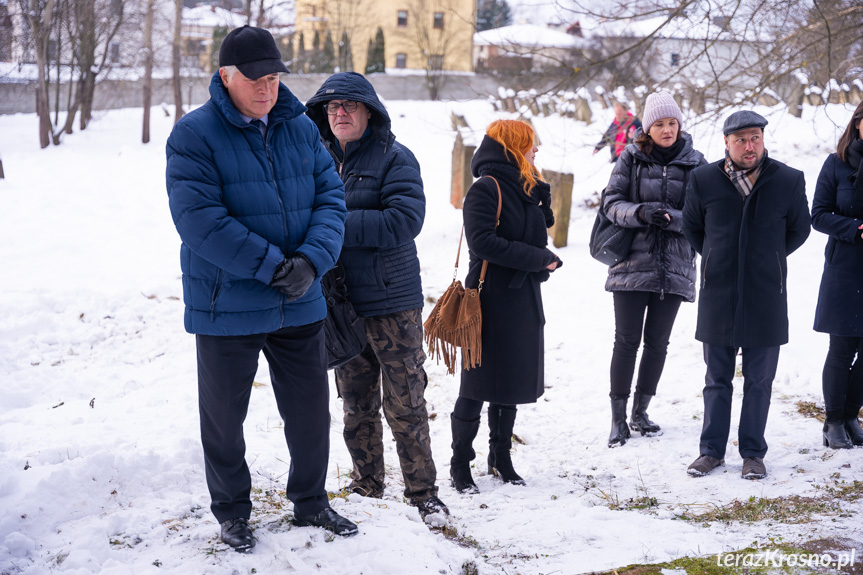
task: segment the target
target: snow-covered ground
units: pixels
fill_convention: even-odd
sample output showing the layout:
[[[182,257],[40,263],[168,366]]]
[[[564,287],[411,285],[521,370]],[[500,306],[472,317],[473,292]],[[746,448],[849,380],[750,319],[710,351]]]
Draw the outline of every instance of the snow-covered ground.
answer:
[[[218,526],[209,512],[198,431],[194,338],[183,331],[178,238],[170,218],[164,184],[164,143],[173,121],[154,108],[151,144],[140,144],[141,110],[101,112],[87,130],[67,137],[61,146],[39,151],[34,115],[0,116],[0,146],[6,178],[0,181],[0,489],[0,573],[213,573],[425,574],[460,573],[465,562],[475,562],[480,573],[571,574],[731,550],[771,541],[795,542],[828,535],[863,541],[859,516],[829,516],[811,524],[693,524],[677,516],[748,498],[812,495],[835,480],[863,480],[863,450],[830,451],[821,446],[820,423],[797,414],[797,400],[821,402],[820,376],[828,338],[811,330],[826,237],[816,232],[789,261],[790,344],[783,346],[767,432],[769,477],[760,481],[742,481],[735,445],[729,445],[727,466],[700,480],[687,477],[685,468],[698,454],[704,368],[699,343],[693,339],[696,305],[681,306],[665,371],[649,414],[666,430],[662,437],[633,439],[622,448],[609,450],[605,443],[609,430],[608,371],[613,339],[612,297],[603,290],[606,268],[589,257],[586,245],[594,214],[582,202],[604,186],[610,172],[606,149],[593,157],[592,148],[612,117],[598,108],[592,125],[556,118],[534,119],[543,144],[536,158],[540,167],[574,171],[575,186],[568,246],[558,252],[565,264],[545,285],[547,393],[536,405],[521,406],[515,431],[525,442],[514,451],[515,466],[528,482],[526,487],[503,485],[484,473],[484,431],[476,442],[478,495],[460,496],[448,485],[449,415],[459,383],[430,361],[427,395],[441,498],[448,504],[462,545],[428,529],[404,500],[394,444],[387,438],[388,486],[385,499],[335,498],[332,506],[359,524],[358,537],[335,540],[319,529],[292,527],[290,503],[281,495],[290,462],[263,357],[246,424],[247,454],[255,489],[252,522],[259,543],[252,554],[237,554],[218,541]],[[389,101],[396,137],[413,150],[422,164],[428,202],[426,225],[418,240],[425,294],[438,297],[449,281],[462,218],[448,203],[452,142],[449,115],[455,109],[480,133],[494,116],[486,102],[442,103]],[[793,119],[780,109],[759,108],[770,120],[765,140],[771,156],[805,171],[810,202],[819,169],[853,110],[829,105]],[[332,443],[327,489],[336,492],[346,485],[351,462],[341,437],[341,404],[331,389]],[[712,161],[723,154],[721,133],[711,120],[692,129],[697,147]],[[659,506],[646,511],[611,509],[608,504],[641,497],[655,497]]]

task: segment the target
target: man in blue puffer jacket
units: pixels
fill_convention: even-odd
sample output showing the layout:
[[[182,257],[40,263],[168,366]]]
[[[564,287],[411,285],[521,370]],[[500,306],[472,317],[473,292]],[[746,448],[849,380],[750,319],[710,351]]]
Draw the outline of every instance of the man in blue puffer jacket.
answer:
[[[312,122],[303,113],[306,109],[279,80],[279,72],[287,72],[272,36],[267,30],[246,26],[228,33],[220,48],[220,68],[210,83],[210,100],[178,121],[167,142],[167,187],[172,218],[182,240],[181,255],[186,331],[196,334],[201,432],[212,511],[220,523],[222,540],[239,551],[250,550],[256,543],[249,527],[251,478],[244,456],[243,425],[261,350],[265,354],[292,461],[285,494],[294,504],[294,523],[324,527],[342,536],[358,533],[356,525],[332,511],[324,488],[329,452],[328,382],[322,321],[327,313],[319,278],[334,265],[342,246],[345,217],[344,188]]]
[[[429,523],[433,514],[449,514],[446,506],[437,498],[436,470],[432,457],[424,391],[427,384],[424,363],[422,315],[423,297],[415,239],[422,229],[425,212],[425,200],[419,164],[411,152],[395,140],[387,112],[370,83],[360,73],[346,72],[330,76],[307,103],[309,117],[315,121],[344,182],[348,213],[345,228],[345,240],[340,259],[345,271],[349,297],[359,314],[365,317],[367,344],[361,354],[336,369],[336,383],[344,404],[344,437],[354,465],[350,490],[365,496],[382,497],[385,485],[381,406],[393,432],[405,484],[404,495]]]

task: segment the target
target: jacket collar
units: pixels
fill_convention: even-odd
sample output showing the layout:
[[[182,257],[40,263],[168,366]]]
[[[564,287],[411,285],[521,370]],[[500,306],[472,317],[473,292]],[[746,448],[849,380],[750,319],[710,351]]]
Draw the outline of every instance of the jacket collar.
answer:
[[[270,112],[268,118],[268,127],[270,128],[279,123],[291,120],[303,114],[306,108],[284,84],[280,82],[276,104]],[[230,123],[238,127],[245,127],[247,123],[234,105],[217,70],[212,77],[209,90],[212,101],[222,113]]]

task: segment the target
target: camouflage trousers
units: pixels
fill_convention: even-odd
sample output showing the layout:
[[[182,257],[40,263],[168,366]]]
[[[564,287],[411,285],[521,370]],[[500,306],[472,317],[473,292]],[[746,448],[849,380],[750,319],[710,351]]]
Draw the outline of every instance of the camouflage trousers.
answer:
[[[423,332],[421,309],[415,309],[366,318],[367,345],[360,355],[335,370],[337,388],[344,405],[344,438],[353,461],[351,489],[366,494],[380,496],[385,484],[381,407],[393,434],[405,485],[404,496],[410,500],[419,501],[437,494],[435,465],[432,458],[427,410],[424,395],[427,379],[423,366],[426,356],[423,349]]]

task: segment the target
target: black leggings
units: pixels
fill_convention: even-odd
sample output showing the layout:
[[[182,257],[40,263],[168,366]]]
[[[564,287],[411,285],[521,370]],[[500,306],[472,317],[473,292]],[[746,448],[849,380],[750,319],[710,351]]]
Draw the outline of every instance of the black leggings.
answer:
[[[644,335],[644,347],[639,368],[636,391],[645,395],[655,395],[657,387],[664,366],[670,336],[679,307],[683,300],[682,296],[667,294],[662,297],[657,293],[637,291],[623,292],[613,291],[615,320],[615,338],[610,371],[610,396],[614,399],[629,398],[638,350]]]
[[[454,417],[463,421],[474,421],[480,417],[484,403],[483,401],[475,400],[463,397],[458,397],[453,410]],[[496,407],[511,409],[516,409],[516,405],[489,403],[490,408]]]
[[[861,365],[861,352],[863,352],[863,338],[834,335],[830,335],[828,351],[822,374],[822,385],[825,404],[826,417],[829,422],[836,422],[846,419],[855,418],[863,402],[863,365]]]

